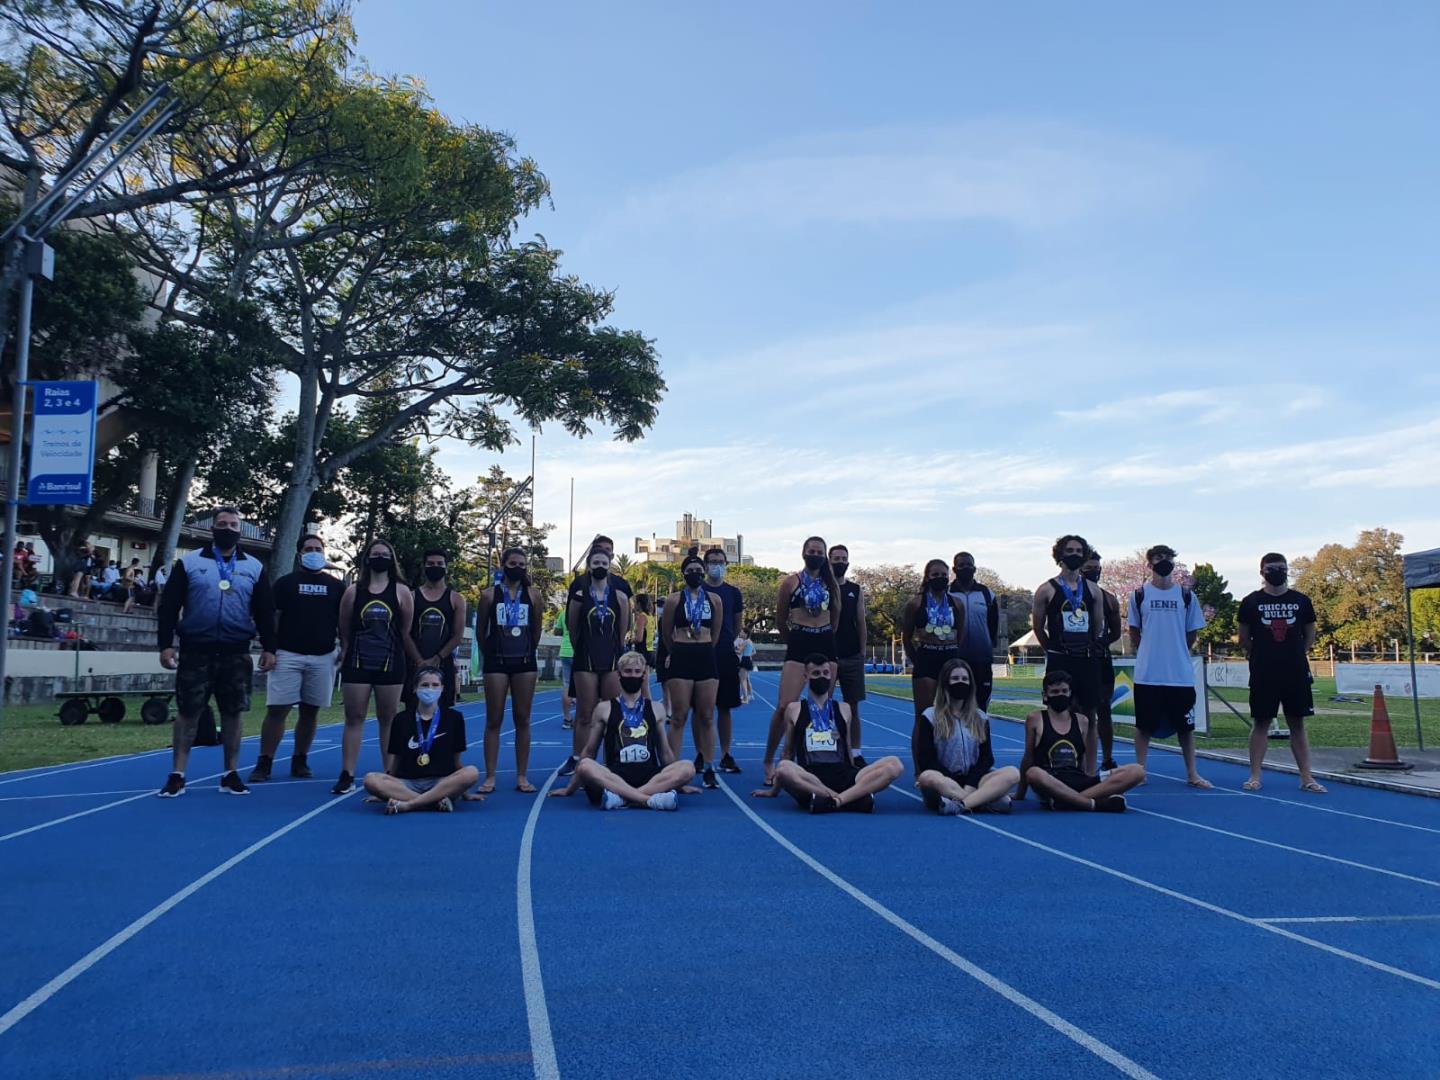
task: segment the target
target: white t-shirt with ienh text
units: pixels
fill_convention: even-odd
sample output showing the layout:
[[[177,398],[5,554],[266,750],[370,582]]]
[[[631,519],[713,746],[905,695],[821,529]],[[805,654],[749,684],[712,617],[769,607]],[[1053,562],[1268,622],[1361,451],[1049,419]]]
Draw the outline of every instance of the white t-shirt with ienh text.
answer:
[[[1194,684],[1194,671],[1186,636],[1188,632],[1197,631],[1206,625],[1199,599],[1192,594],[1189,604],[1185,604],[1182,587],[1176,584],[1165,590],[1147,582],[1143,587],[1143,613],[1137,608],[1136,593],[1131,594],[1128,607],[1128,625],[1141,631],[1135,666],[1135,683],[1168,686],[1190,686]]]

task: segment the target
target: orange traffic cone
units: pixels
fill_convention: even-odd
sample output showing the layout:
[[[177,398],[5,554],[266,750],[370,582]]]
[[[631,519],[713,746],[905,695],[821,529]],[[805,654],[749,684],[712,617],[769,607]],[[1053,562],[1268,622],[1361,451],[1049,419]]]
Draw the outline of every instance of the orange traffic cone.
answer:
[[[1365,760],[1357,763],[1358,768],[1398,771],[1412,769],[1412,764],[1400,761],[1391,727],[1382,687],[1376,684],[1374,691],[1369,754]]]

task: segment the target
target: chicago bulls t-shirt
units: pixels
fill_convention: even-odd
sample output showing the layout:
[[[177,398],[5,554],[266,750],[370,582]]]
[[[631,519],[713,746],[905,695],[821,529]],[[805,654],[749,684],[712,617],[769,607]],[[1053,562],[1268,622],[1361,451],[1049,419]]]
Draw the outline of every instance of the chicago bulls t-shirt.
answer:
[[[1304,626],[1317,621],[1311,600],[1303,593],[1290,589],[1279,596],[1260,590],[1251,593],[1242,601],[1237,618],[1239,622],[1248,625],[1253,645],[1250,660],[1252,672],[1267,675],[1288,675],[1308,672],[1304,640]]]

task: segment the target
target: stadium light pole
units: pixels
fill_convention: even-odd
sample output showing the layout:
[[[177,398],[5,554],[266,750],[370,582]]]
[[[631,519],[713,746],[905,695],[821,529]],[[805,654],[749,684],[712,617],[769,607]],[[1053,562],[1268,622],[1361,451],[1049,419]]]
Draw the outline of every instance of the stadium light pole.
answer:
[[[53,279],[53,250],[44,242],[47,235],[69,218],[106,177],[169,122],[181,106],[166,86],[161,86],[71,169],[61,176],[46,196],[27,209],[0,236],[0,251],[6,251],[13,241],[21,244],[22,271],[20,301],[17,316],[17,338],[11,438],[7,460],[4,555],[8,565],[0,578],[0,607],[5,623],[5,633],[0,638],[0,725],[3,721],[8,691],[6,672],[10,623],[13,609],[13,550],[16,542],[20,497],[34,282],[37,277]],[[66,197],[69,186],[113,149],[111,157],[74,196]]]

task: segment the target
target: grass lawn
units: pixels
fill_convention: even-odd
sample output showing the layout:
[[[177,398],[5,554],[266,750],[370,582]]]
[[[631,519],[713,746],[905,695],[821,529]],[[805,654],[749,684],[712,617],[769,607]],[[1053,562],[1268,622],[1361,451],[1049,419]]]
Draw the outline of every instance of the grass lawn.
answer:
[[[1317,714],[1307,721],[1312,746],[1361,747],[1368,744],[1371,718],[1371,701],[1369,697],[1353,702],[1331,701],[1336,692],[1334,678],[1317,677],[1313,685]],[[1248,690],[1233,688],[1212,688],[1209,708],[1210,733],[1200,738],[1200,745],[1215,748],[1244,747],[1247,743],[1250,725],[1215,699],[1216,695],[1233,704],[1242,715],[1248,717]],[[1397,745],[1415,746],[1415,730],[1413,706],[1409,698],[1387,698],[1388,710]],[[1422,700],[1420,704],[1422,729],[1427,747],[1440,746],[1440,700]],[[911,697],[909,676],[868,676],[867,686],[875,691],[907,700]],[[1038,693],[1042,674],[1038,669],[1035,676],[996,680],[997,694],[1007,686]],[[990,710],[996,715],[1020,719],[1033,707],[996,701]],[[1133,735],[1133,726],[1117,718],[1117,731],[1127,737]]]
[[[83,760],[167,748],[171,740],[171,725],[146,726],[139,721],[140,699],[128,699],[126,720],[118,725],[102,724],[93,713],[84,725],[62,726],[57,718],[58,704],[42,704],[7,706],[0,724],[0,771],[69,763]],[[244,716],[244,732],[246,736],[258,735],[265,710],[263,692],[253,694],[251,709]],[[337,693],[336,705],[320,710],[319,722],[322,726],[344,720]],[[483,696],[477,689],[465,694],[465,703],[471,704],[483,701]],[[541,682],[536,691],[557,690],[560,684]],[[288,725],[292,728],[299,711],[292,711]]]

